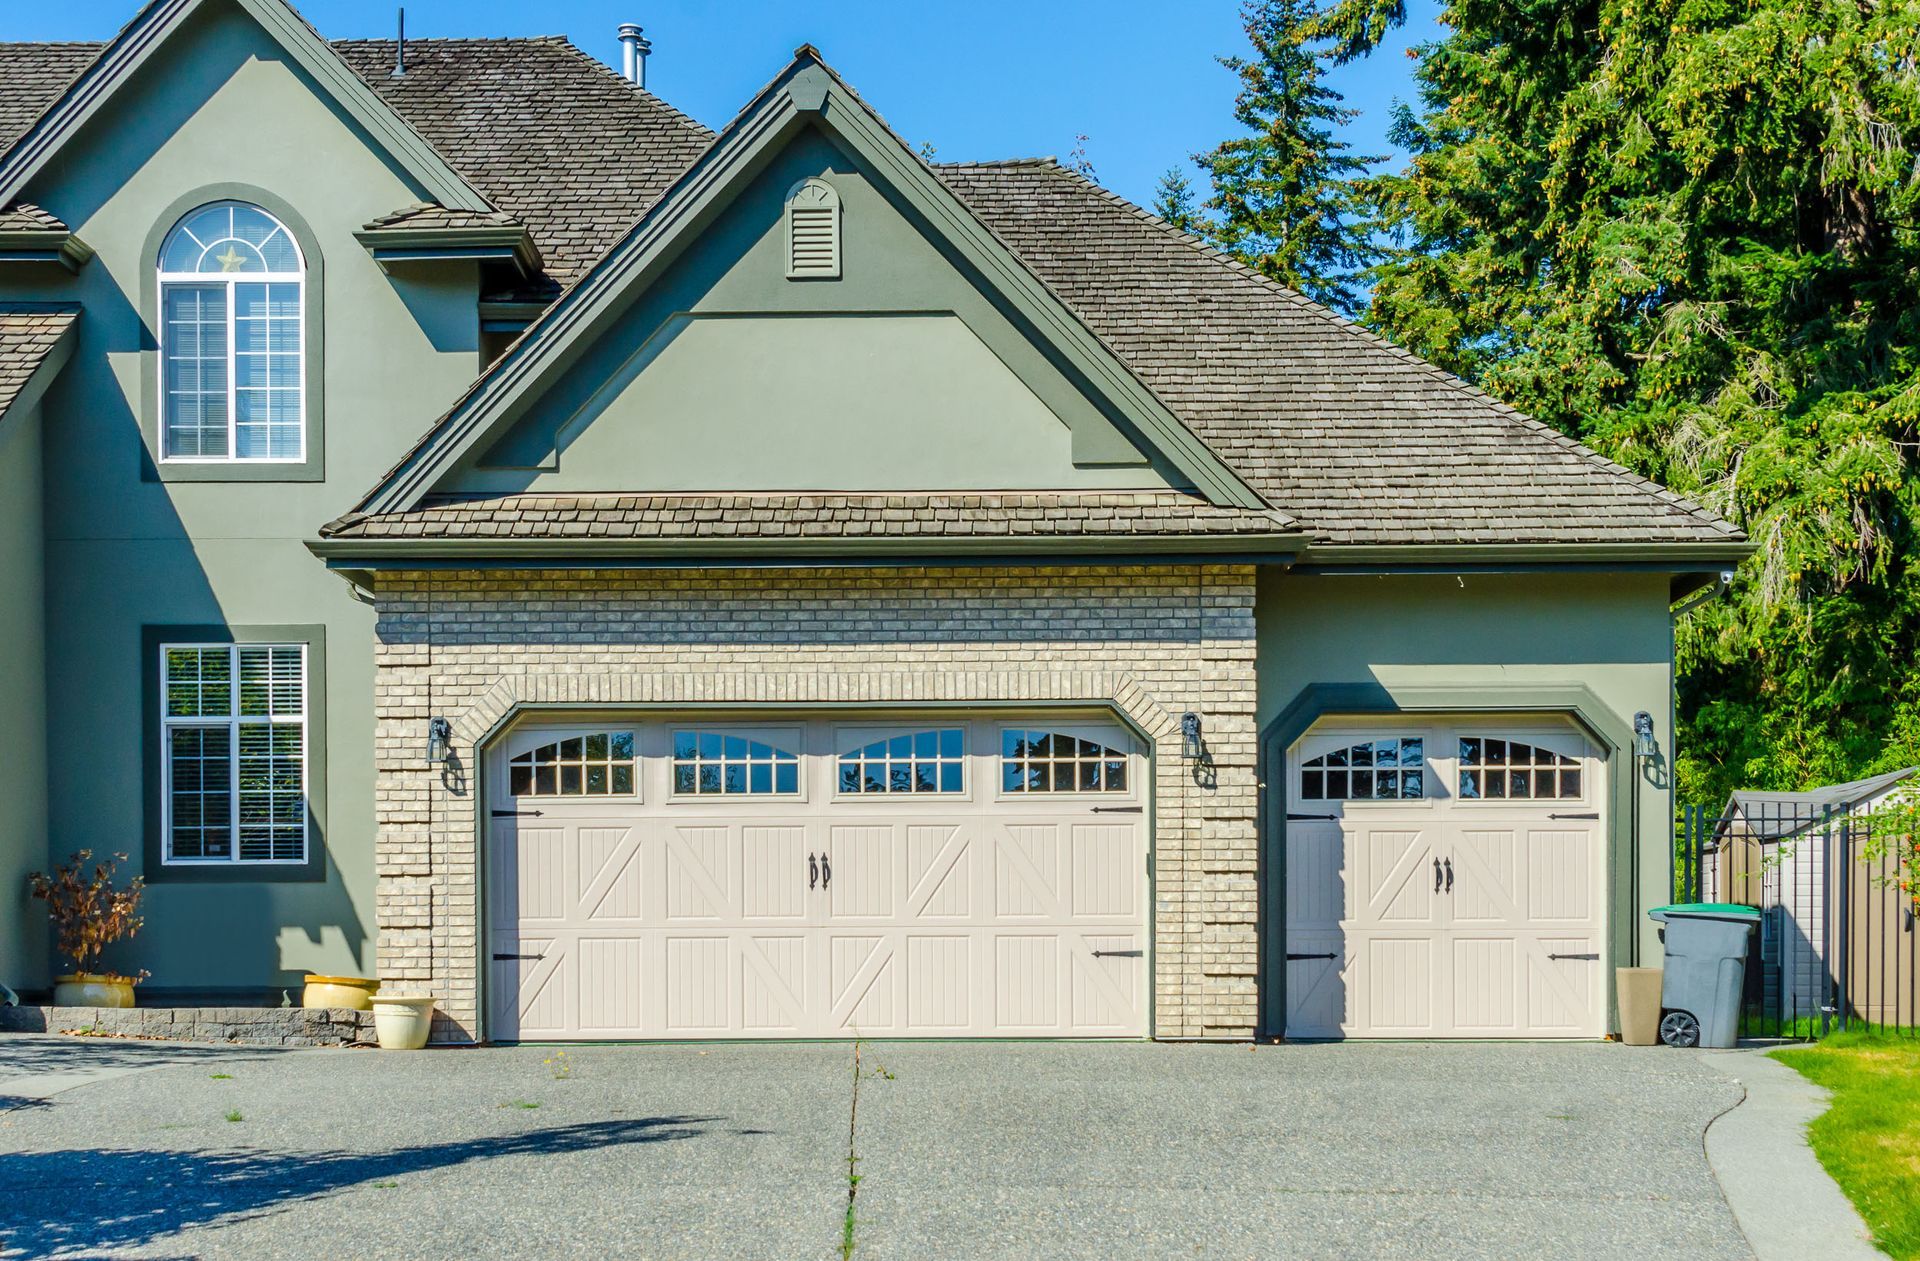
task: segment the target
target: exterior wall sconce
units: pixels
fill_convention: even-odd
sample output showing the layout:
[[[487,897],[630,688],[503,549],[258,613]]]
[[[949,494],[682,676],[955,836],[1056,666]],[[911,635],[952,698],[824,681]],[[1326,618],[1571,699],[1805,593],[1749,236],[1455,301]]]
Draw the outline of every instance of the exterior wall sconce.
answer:
[[[1647,711],[1636,712],[1633,720],[1634,738],[1634,752],[1637,757],[1651,760],[1658,756],[1658,745],[1655,738],[1653,719]]]
[[[449,761],[451,754],[451,724],[445,717],[430,717],[426,751],[426,760],[428,764],[443,764]]]
[[[1183,757],[1187,760],[1199,760],[1204,754],[1204,743],[1202,737],[1202,723],[1199,715],[1191,710],[1182,714],[1180,725],[1183,744]]]

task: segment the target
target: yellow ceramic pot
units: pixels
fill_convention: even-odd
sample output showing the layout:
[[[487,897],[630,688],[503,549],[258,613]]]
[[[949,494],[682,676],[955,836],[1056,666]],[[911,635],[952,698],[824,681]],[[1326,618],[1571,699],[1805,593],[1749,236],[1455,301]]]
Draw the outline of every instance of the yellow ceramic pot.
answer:
[[[77,973],[55,977],[54,1005],[62,1007],[134,1008],[135,1002],[133,978],[108,974]]]
[[[309,975],[305,977],[302,1004],[303,1008],[342,1008],[356,1010],[371,1010],[371,998],[379,990],[380,981],[368,978]]]
[[[416,1050],[424,1047],[430,1036],[435,999],[424,996],[382,996],[374,999],[372,1005],[378,1042],[382,1050]]]

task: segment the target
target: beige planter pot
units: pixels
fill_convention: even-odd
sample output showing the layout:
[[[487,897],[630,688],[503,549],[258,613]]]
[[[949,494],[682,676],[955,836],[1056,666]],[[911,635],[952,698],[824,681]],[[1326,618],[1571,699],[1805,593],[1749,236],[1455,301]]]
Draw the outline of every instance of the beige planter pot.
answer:
[[[55,977],[54,1005],[60,1007],[134,1008],[135,1004],[134,978],[107,974],[77,973]]]
[[[430,1034],[435,1000],[430,997],[375,995],[371,1001],[378,1041],[382,1050],[416,1050],[425,1047]]]
[[[1657,1044],[1661,1010],[1663,970],[1659,968],[1637,968],[1623,967],[1616,970],[1622,1042],[1628,1045],[1648,1046]]]
[[[342,1008],[356,1010],[371,1010],[372,999],[381,986],[378,979],[308,975],[304,979],[302,1007],[311,1009],[320,1008]]]

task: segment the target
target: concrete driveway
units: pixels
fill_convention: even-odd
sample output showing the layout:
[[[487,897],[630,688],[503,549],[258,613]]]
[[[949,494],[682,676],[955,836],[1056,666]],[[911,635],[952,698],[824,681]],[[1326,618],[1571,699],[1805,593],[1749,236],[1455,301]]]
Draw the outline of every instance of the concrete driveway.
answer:
[[[427,1052],[263,1051],[17,1037],[0,1040],[0,1129],[0,1255],[152,1257],[485,1257],[820,1258],[840,1256],[849,1214],[849,1154],[859,1179],[851,1204],[856,1258],[1463,1257],[1751,1256],[1702,1155],[1702,1131],[1742,1090],[1700,1054],[1600,1045],[1318,1045],[866,1044],[855,1062],[847,1045],[586,1046]],[[97,1062],[100,1074],[42,1100],[21,1084]]]

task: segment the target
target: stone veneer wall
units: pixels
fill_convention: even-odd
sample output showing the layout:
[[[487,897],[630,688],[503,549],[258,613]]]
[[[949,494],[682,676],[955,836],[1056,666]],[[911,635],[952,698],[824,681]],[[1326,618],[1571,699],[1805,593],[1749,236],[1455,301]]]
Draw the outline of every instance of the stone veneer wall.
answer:
[[[460,1042],[482,1034],[477,745],[519,708],[621,703],[651,706],[1074,702],[1111,706],[1144,730],[1158,749],[1155,789],[1155,1035],[1164,1038],[1251,1037],[1257,1017],[1257,893],[1254,569],[1247,565],[1171,565],[1050,568],[671,570],[396,572],[379,574],[376,689],[379,973],[393,990],[425,990],[441,1000],[435,1039]],[[1180,756],[1179,715],[1200,713],[1213,771],[1209,785]],[[456,762],[452,770],[428,767],[421,756],[430,716],[452,721]]]

